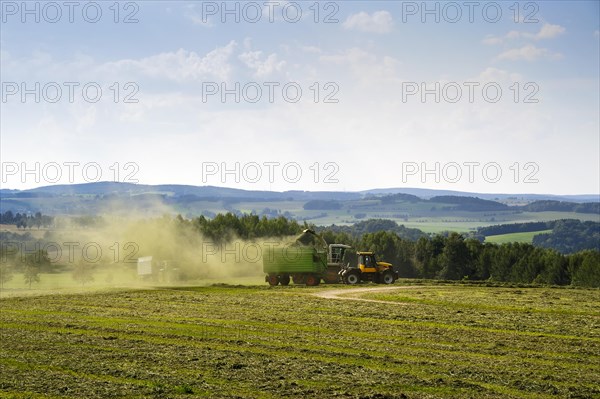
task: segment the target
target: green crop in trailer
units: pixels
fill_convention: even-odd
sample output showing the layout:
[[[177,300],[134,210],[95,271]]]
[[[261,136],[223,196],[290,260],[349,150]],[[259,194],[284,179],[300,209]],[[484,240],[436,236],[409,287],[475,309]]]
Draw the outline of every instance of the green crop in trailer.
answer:
[[[268,248],[263,255],[263,271],[268,274],[274,273],[279,274],[284,273],[288,274],[299,273],[312,273],[321,274],[327,269],[326,256],[326,252],[318,251],[311,247],[301,247],[291,246],[280,248]]]

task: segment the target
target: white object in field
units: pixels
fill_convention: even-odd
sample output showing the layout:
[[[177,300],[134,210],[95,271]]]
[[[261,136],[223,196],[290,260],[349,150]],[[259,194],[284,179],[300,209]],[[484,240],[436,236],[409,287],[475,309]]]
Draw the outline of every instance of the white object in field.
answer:
[[[138,258],[137,265],[137,271],[139,276],[150,275],[154,274],[153,273],[152,268],[152,256],[145,256],[147,257],[142,257]]]

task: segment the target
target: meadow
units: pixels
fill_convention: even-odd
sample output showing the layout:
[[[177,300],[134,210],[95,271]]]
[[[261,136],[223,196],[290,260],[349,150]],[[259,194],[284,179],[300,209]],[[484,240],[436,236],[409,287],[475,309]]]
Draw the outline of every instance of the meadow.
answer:
[[[542,230],[540,231],[528,232],[512,233],[496,235],[486,236],[485,238],[485,242],[499,244],[515,242],[532,243],[533,238],[535,235],[542,234],[551,233],[553,230]]]
[[[435,284],[405,279],[396,283],[397,290],[377,291],[378,286],[365,284],[366,292],[338,285],[311,288],[296,286],[270,288],[265,285],[221,285],[198,287],[159,287],[138,289],[108,288],[85,292],[56,294],[41,290],[37,293],[0,299],[0,397],[5,398],[317,398],[359,398],[364,399],[415,398],[600,398],[600,290],[561,288],[488,286],[484,284]],[[332,289],[339,291],[335,296],[328,295]]]

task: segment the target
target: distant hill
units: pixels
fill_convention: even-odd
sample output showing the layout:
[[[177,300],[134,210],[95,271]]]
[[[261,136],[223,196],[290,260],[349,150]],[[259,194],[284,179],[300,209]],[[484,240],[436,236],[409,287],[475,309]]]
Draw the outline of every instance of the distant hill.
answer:
[[[577,195],[509,194],[496,194],[413,188],[396,188],[374,189],[355,192],[329,191],[307,191],[293,190],[281,192],[258,190],[247,190],[223,187],[167,184],[161,185],[150,185],[114,182],[97,182],[91,183],[46,186],[25,190],[0,189],[0,197],[13,197],[19,193],[33,193],[44,196],[49,194],[57,196],[68,195],[104,195],[109,194],[128,195],[152,192],[153,193],[162,193],[173,196],[193,195],[199,197],[225,197],[270,199],[289,198],[296,200],[346,200],[364,198],[370,196],[381,196],[397,194],[403,194],[424,199],[443,196],[475,197],[486,200],[497,200],[517,199],[529,201],[539,200],[577,202],[600,202],[600,195],[589,194]]]
[[[132,195],[144,193],[159,193],[171,196],[195,196],[199,198],[215,197],[222,198],[260,199],[269,200],[290,198],[296,200],[327,199],[335,199],[344,200],[361,198],[362,194],[353,192],[303,191],[294,190],[282,192],[238,189],[222,187],[208,186],[176,185],[150,185],[114,182],[96,182],[79,184],[46,186],[22,191],[16,190],[1,190],[0,195],[13,197],[23,193],[34,193],[39,196],[53,195],[57,196],[70,195],[105,195],[109,194],[124,195]]]
[[[536,201],[521,207],[520,208],[525,211],[534,212],[554,211],[561,212],[568,212],[587,213],[596,214],[600,213],[600,202],[581,203],[558,201],[546,200],[544,201]]]
[[[231,212],[238,215],[250,213],[268,217],[282,216],[300,221],[309,220],[321,225],[336,224],[345,225],[354,223],[358,219],[391,219],[436,231],[459,227],[462,231],[492,224],[516,222],[520,223],[563,218],[561,215],[546,215],[542,212],[565,212],[564,218],[578,218],[585,220],[598,220],[593,215],[600,215],[600,206],[599,202],[586,203],[579,201],[585,198],[598,198],[592,195],[570,196],[564,197],[522,194],[488,194],[409,188],[376,189],[357,192],[329,191],[307,191],[293,190],[281,192],[258,190],[246,190],[224,187],[180,185],[175,184],[151,185],[111,182],[98,182],[81,184],[47,186],[26,190],[0,189],[0,212],[29,213],[41,212],[46,215],[98,215],[108,212],[123,215],[135,213],[145,216],[161,215],[166,212],[191,217]]]
[[[475,212],[486,211],[505,210],[509,209],[507,205],[494,201],[481,199],[476,197],[454,196],[438,196],[430,198],[430,202],[440,203],[455,204],[458,206],[454,209]]]
[[[600,194],[594,194],[564,195],[540,194],[528,194],[526,193],[520,194],[486,193],[466,192],[447,190],[424,189],[418,188],[387,188],[385,189],[372,189],[359,192],[362,194],[381,195],[392,194],[410,194],[425,199],[429,199],[436,196],[464,196],[477,197],[483,199],[501,201],[511,199],[528,201],[543,200],[568,201],[575,202],[596,202],[600,201]]]

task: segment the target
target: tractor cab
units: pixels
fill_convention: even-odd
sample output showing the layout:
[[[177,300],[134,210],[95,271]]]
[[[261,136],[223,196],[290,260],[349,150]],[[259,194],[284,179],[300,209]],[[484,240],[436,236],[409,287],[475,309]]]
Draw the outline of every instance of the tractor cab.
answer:
[[[358,268],[364,273],[373,273],[378,271],[377,262],[375,256],[372,252],[358,252]]]
[[[342,244],[329,244],[329,250],[328,254],[329,256],[328,263],[342,264],[345,259],[345,255],[348,249],[352,248],[351,246]]]
[[[338,283],[340,280],[339,273],[346,263],[348,261],[347,256],[349,252],[348,249],[352,248],[351,246],[343,244],[330,244],[329,246],[327,264],[327,270],[323,277],[324,283]]]

